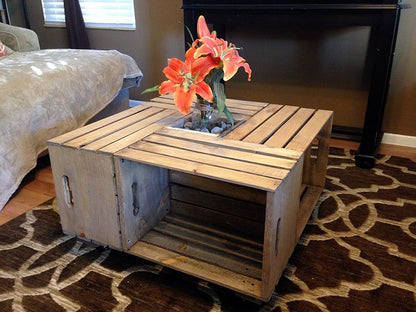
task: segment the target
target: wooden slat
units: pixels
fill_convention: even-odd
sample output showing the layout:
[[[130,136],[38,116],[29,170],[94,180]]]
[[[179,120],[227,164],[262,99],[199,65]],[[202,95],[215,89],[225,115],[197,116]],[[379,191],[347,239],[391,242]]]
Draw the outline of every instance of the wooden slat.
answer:
[[[245,101],[243,102],[231,101],[227,101],[226,104],[228,109],[230,110],[235,109],[239,109],[248,111],[252,114],[254,114],[260,110],[264,107],[268,105],[267,103],[261,103],[264,104],[260,106],[258,105],[253,105],[249,102]]]
[[[139,141],[130,147],[141,150],[174,157],[179,157],[185,159],[191,159],[196,162],[212,164],[218,167],[231,169],[263,176],[268,177],[282,179],[288,174],[288,169],[281,168],[268,164],[264,165],[260,162],[256,162],[256,155],[251,153],[246,153],[238,151],[234,151],[229,149],[202,145],[195,146],[194,150],[182,148],[169,145],[169,146],[151,142],[143,141]],[[274,162],[279,164],[276,160]]]
[[[152,106],[165,108],[172,109],[177,109],[173,101],[173,99],[169,99],[161,97],[159,97],[151,99],[152,105]]]
[[[114,154],[116,152],[138,141],[151,134],[156,132],[160,129],[172,123],[181,118],[181,113],[177,112],[173,114],[148,126],[125,137],[120,139],[115,142],[104,147],[100,149],[101,152]]]
[[[234,114],[237,114],[247,116],[251,116],[258,112],[261,108],[267,105],[266,103],[256,104],[257,102],[252,103],[247,101],[232,101],[228,102],[228,99],[226,103],[228,110]],[[167,95],[152,99],[153,104],[152,105],[160,107],[169,108],[175,108],[175,103],[174,105],[173,97]],[[196,104],[194,102],[193,106]],[[192,110],[194,108],[191,108],[191,112]]]
[[[256,107],[259,109],[260,109],[268,105],[268,103],[255,101],[248,100],[232,99],[228,99],[227,97],[226,101],[226,105],[235,106],[249,106]],[[154,100],[163,99],[170,99],[172,102],[173,104],[173,94],[167,94],[165,95],[164,95],[154,98]]]
[[[266,212],[265,225],[264,250],[262,278],[262,295],[266,297],[271,296],[275,286],[281,275],[297,243],[296,234],[297,215],[299,207],[300,189],[302,180],[303,158],[302,156],[298,163],[293,169],[290,174],[275,192],[268,193]]]
[[[252,188],[216,180],[210,179],[181,172],[170,170],[170,179],[171,183],[175,183],[183,185],[193,187],[191,188],[202,190],[224,196],[262,205],[266,205],[266,193],[260,190]]]
[[[134,148],[139,150],[172,157],[177,157],[181,159],[192,159],[193,162],[197,162],[203,164],[212,164],[219,169],[229,169],[237,171],[235,172],[249,173],[258,176],[279,179],[283,179],[290,172],[286,169],[274,168],[270,166],[265,166],[258,163],[253,163],[222,157],[221,151],[219,156],[210,154],[201,146],[201,152],[187,150],[153,143],[141,141],[134,145]]]
[[[225,268],[236,273],[243,274],[248,277],[259,279],[261,276],[261,264],[243,258],[229,253],[225,253],[219,250],[186,240],[179,237],[167,234],[154,230],[153,230],[143,237],[141,241],[149,243],[186,256]]]
[[[273,191],[280,184],[280,180],[256,175],[249,173],[223,168],[203,163],[200,163],[189,160],[152,153],[135,149],[127,148],[116,153],[115,156],[152,165],[185,172],[216,179],[223,181],[230,182],[253,187],[268,191]]]
[[[221,252],[230,254],[261,264],[262,260],[262,251],[248,247],[243,244],[212,235],[205,234],[195,230],[173,224],[162,220],[158,225],[154,227],[154,231],[190,242],[199,245],[210,248],[215,254],[216,250]]]
[[[218,229],[214,227],[211,227],[204,222],[196,222],[190,218],[183,216],[173,214],[169,214],[164,217],[167,222],[191,229],[193,229],[201,233],[205,233],[214,236],[219,237],[239,243],[244,245],[250,248],[258,250],[259,252],[263,250],[263,245],[262,241],[255,240],[236,234],[235,231],[228,231],[225,229]]]
[[[148,232],[167,214],[170,209],[169,190],[169,179],[168,170],[158,167],[127,161],[121,161],[115,159],[114,164],[119,212],[119,216],[118,223],[120,224],[121,238],[121,242],[123,250],[127,250]]]
[[[299,107],[291,106],[285,106],[274,114],[256,129],[254,130],[243,139],[243,141],[261,144],[265,141],[285,122],[299,109]]]
[[[249,100],[231,99],[226,99],[226,105],[231,105],[235,104],[240,106],[249,105],[256,106],[260,109],[267,106],[269,103],[254,101]]]
[[[316,137],[321,130],[324,125],[332,118],[333,112],[325,110],[318,110],[287,145],[286,148],[292,149],[300,151],[305,151]]]
[[[192,204],[179,201],[172,199],[171,202],[171,213],[174,215],[178,215],[183,216],[198,222],[206,224],[218,229],[226,229],[233,232],[237,235],[256,240],[262,241],[264,233],[264,223],[253,221],[243,217],[231,215]]]
[[[155,123],[175,113],[176,112],[172,110],[167,109],[159,112],[144,119],[139,122],[134,123],[126,127],[116,131],[90,143],[82,147],[83,149],[87,150],[96,151],[110,144],[117,142],[127,136],[146,127],[147,126]]]
[[[121,249],[121,239],[119,231],[118,213],[118,209],[113,170],[113,159],[111,155],[103,155],[91,152],[85,152],[64,146],[50,146],[49,151],[53,172],[56,194],[63,231],[67,234],[72,234],[92,240],[116,249]],[[66,186],[64,180],[69,182]]]
[[[237,150],[248,151],[258,154],[270,156],[277,157],[290,160],[294,163],[303,153],[297,151],[281,148],[276,148],[263,145],[246,142],[238,141],[204,134],[199,132],[193,131],[189,131],[181,129],[169,128],[163,128],[156,133],[158,134],[178,138],[190,140],[198,142],[202,141],[205,143],[211,143],[215,144],[219,146],[223,146]]]
[[[65,145],[75,148],[79,148],[92,142],[99,139],[109,135],[115,132],[134,123],[138,123],[140,121],[161,111],[161,108],[149,107],[148,109],[141,111],[136,114],[107,125],[101,128],[69,141]]]
[[[218,266],[207,263],[203,261],[184,256],[179,253],[168,250],[140,241],[139,240],[128,252],[153,262],[159,263],[165,266],[179,271],[217,284],[247,295],[262,299],[268,299],[260,297],[260,281],[254,278],[251,278],[245,275],[236,273]]]
[[[95,122],[74,130],[66,133],[54,138],[47,141],[52,144],[57,144],[61,145],[70,140],[72,140],[87,133],[94,131],[112,123],[113,123],[128,117],[148,108],[150,107],[144,104],[137,106],[116,114]]]
[[[260,205],[229,197],[218,195],[218,194],[195,189],[177,184],[171,184],[171,198],[177,200],[184,202],[191,203],[195,205],[207,208],[227,214],[236,216],[240,216],[258,222],[264,222],[265,214],[265,206]],[[216,183],[216,180],[211,180],[211,183]]]
[[[299,239],[306,225],[315,206],[319,199],[323,189],[322,187],[309,186],[305,191],[301,199],[301,200],[297,216],[296,235],[296,240]]]
[[[273,147],[285,147],[296,134],[302,127],[312,115],[315,111],[313,109],[301,108],[277,131],[263,144]]]
[[[231,132],[224,137],[230,139],[237,140],[241,140],[244,138],[260,125],[268,119],[268,118],[282,107],[281,105],[271,104],[264,108],[247,121],[237,127]]]

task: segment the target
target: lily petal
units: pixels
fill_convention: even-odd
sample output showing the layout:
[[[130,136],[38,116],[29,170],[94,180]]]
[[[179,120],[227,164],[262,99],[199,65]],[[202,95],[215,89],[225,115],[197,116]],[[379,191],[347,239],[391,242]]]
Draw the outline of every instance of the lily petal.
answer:
[[[185,63],[181,60],[176,58],[172,58],[168,60],[168,67],[177,72],[181,72],[183,68],[184,64]]]
[[[196,87],[196,93],[209,102],[213,103],[213,93],[209,85],[206,83],[202,81]]]
[[[199,16],[197,24],[197,33],[199,38],[201,38],[205,36],[209,36],[211,35],[206,23],[204,16],[200,15],[202,16]]]
[[[184,114],[188,114],[192,105],[194,99],[196,95],[196,90],[195,86],[192,85],[187,91],[183,87],[179,86],[178,85],[174,93],[174,101],[176,106],[180,112]]]
[[[239,66],[235,64],[237,63],[231,62],[223,62],[224,80],[224,81],[228,81],[229,80],[235,75],[238,70]]]
[[[192,65],[195,60],[195,56],[196,48],[193,46],[192,46],[186,51],[185,56],[185,66],[188,71],[192,68]]]
[[[166,94],[175,92],[176,88],[176,84],[175,84],[168,80],[169,81],[166,81],[162,82],[159,88],[159,92],[161,95],[165,95]]]
[[[222,60],[212,58],[211,55],[207,55],[206,57],[198,58],[193,62],[192,67],[192,75],[197,77],[196,78],[196,83],[199,83],[204,80],[205,76],[214,68],[218,67],[221,65],[220,61]]]
[[[184,68],[185,64],[181,60],[177,59],[170,59],[169,62],[168,66],[163,69],[163,72],[168,79],[177,84],[179,84],[184,80],[182,76],[181,77],[181,73]]]
[[[248,81],[251,81],[251,77],[252,71],[248,63],[244,62],[246,63],[244,63],[241,65],[244,69],[245,71],[248,75]]]

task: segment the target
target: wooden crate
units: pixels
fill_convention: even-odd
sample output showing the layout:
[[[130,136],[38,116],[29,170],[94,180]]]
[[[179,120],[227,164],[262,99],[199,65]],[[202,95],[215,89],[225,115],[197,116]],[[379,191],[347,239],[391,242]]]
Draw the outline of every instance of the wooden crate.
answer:
[[[253,297],[265,300],[269,298],[296,244],[296,225],[303,164],[303,154],[296,151],[272,148],[261,145],[222,139],[213,136],[196,134],[183,130],[165,128],[115,153],[115,167],[120,207],[120,218],[131,220],[129,226],[124,229],[127,252],[221,285]],[[142,184],[147,184],[139,189],[133,186]]]
[[[222,136],[199,133],[170,127],[180,116],[176,113],[171,96],[157,98],[144,105],[114,116],[98,124],[93,124],[55,139],[49,143],[53,170],[61,216],[64,231],[110,246],[265,301],[269,299],[282,272],[320,195],[324,184],[330,132],[333,112],[255,102],[227,100],[227,105],[241,123],[230,132]]]
[[[183,116],[173,109],[155,107],[145,104],[88,125],[50,140],[48,145],[61,221],[64,233],[73,234],[92,241],[118,249],[122,249],[118,211],[118,202],[115,183],[113,157],[115,152],[167,125]]]

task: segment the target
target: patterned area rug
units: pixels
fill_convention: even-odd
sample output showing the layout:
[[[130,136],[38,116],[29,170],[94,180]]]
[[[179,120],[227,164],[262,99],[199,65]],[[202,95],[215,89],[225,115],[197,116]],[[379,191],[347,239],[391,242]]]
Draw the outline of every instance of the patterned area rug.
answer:
[[[0,227],[0,311],[208,311],[378,311],[382,312],[416,311],[416,163],[408,159],[388,156],[380,156],[376,167],[371,170],[356,168],[350,150],[331,149],[325,190],[282,277],[269,303],[257,304],[249,301],[226,289],[176,272],[120,252],[90,245],[62,234],[54,202],[47,203]]]

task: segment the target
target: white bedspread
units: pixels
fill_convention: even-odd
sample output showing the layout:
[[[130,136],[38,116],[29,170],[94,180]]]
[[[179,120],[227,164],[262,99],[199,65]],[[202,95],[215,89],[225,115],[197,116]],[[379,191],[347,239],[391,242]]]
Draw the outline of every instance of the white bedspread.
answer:
[[[0,58],[0,210],[1,210],[27,173],[35,167],[38,155],[45,150],[47,140],[81,126],[102,109],[115,98],[121,88],[124,78],[142,77],[142,73],[132,58],[117,51],[53,49],[30,52],[19,52]]]

